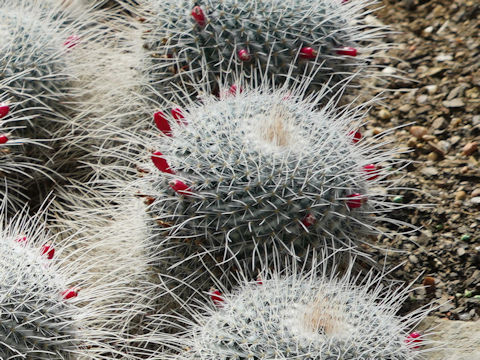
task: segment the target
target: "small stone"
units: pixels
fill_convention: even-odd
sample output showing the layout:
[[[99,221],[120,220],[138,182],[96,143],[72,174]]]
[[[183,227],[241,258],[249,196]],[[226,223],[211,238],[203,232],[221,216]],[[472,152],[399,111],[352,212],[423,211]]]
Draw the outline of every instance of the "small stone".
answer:
[[[478,205],[476,204],[480,204],[480,197],[475,197],[471,198],[470,202],[473,204]]]
[[[403,196],[398,195],[400,196],[395,196],[392,201],[395,203],[403,203]]]
[[[443,129],[447,126],[447,122],[446,121],[443,117],[438,117],[440,118],[435,119],[432,124],[432,128],[437,129]]]
[[[389,120],[391,117],[391,113],[386,109],[381,109],[378,113],[378,117],[383,120]]]
[[[409,261],[413,264],[417,264],[418,262],[418,258],[414,255],[409,255],[408,260],[409,258]]]
[[[457,255],[460,256],[464,256],[466,252],[464,248],[458,248],[457,251]]]
[[[411,127],[410,128],[410,133],[415,137],[418,139],[420,139],[425,135],[428,133],[428,129],[426,127],[420,126],[413,126]]]
[[[457,118],[453,118],[450,123],[450,126],[455,127],[457,127],[461,122],[462,121],[461,118],[455,117]]]
[[[434,176],[438,175],[438,170],[434,167],[426,167],[421,169],[421,173],[426,176]]]
[[[457,191],[455,194],[455,199],[461,201],[459,200],[464,200],[466,198],[467,194],[465,191],[461,190],[462,191]]]
[[[478,148],[478,143],[476,142],[471,142],[469,143],[468,143],[463,147],[462,154],[468,156],[472,155]]]
[[[435,94],[438,89],[438,86],[436,85],[429,85],[425,87],[429,95],[431,95]]]
[[[427,135],[423,135],[422,138],[423,140],[428,141],[432,141],[436,139],[437,138],[433,135],[425,134]]]
[[[442,102],[442,105],[448,108],[459,108],[464,107],[465,104],[464,103],[461,98],[455,98],[457,99],[447,100]]]
[[[476,197],[480,195],[480,188],[477,188],[473,190],[471,194],[472,197]]]
[[[407,142],[407,145],[412,148],[415,148],[417,144],[417,141],[415,137],[411,137]]]
[[[427,159],[430,161],[434,161],[438,160],[439,156],[437,152],[431,152],[427,155]]]
[[[449,61],[453,60],[453,56],[450,54],[439,54],[439,55],[435,57],[435,60],[439,62],[448,61]]]
[[[410,111],[411,107],[411,105],[407,104],[405,104],[401,106],[397,109],[401,112],[404,113],[408,113]]]
[[[419,95],[416,100],[417,104],[420,105],[424,105],[428,100],[428,96],[426,95]]]

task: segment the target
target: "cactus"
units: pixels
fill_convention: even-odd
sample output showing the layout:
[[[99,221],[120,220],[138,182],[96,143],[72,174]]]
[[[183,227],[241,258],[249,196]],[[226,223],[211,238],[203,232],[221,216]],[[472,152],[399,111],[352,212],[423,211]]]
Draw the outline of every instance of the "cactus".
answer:
[[[394,151],[381,149],[381,144],[373,139],[361,139],[357,128],[365,114],[364,105],[353,109],[336,112],[329,106],[317,111],[318,98],[301,99],[300,91],[293,90],[289,93],[284,89],[272,91],[263,86],[255,90],[244,89],[218,99],[214,96],[202,98],[200,103],[188,102],[179,108],[157,112],[154,117],[162,136],[148,145],[159,150],[153,153],[151,167],[143,166],[144,172],[137,185],[150,204],[148,211],[154,220],[152,230],[157,234],[165,260],[165,273],[184,281],[185,277],[197,282],[192,286],[199,291],[203,291],[200,260],[212,271],[221,263],[225,274],[232,258],[253,271],[261,266],[266,257],[291,255],[306,259],[312,249],[345,249],[362,253],[360,246],[367,235],[381,232],[374,223],[390,220],[377,215],[394,208],[395,204],[389,201],[389,191],[394,190],[394,182],[388,179],[385,163],[395,164]]]
[[[60,358],[69,360],[79,350],[83,340],[80,326],[75,319],[79,309],[69,300],[77,295],[77,289],[68,286],[54,260],[55,250],[51,237],[43,234],[35,227],[39,224],[36,220],[26,221],[20,218],[12,219],[12,225],[0,228],[0,250],[2,254],[0,261],[0,306],[2,310],[0,317],[0,357],[4,359],[19,358],[52,359]]]
[[[359,1],[324,0],[314,2],[306,0],[276,0],[272,1],[254,0],[226,0],[222,1],[210,0],[197,1],[187,0],[149,0],[145,2],[146,46],[151,52],[152,67],[148,69],[152,82],[159,92],[165,95],[176,91],[175,87],[183,87],[185,83],[201,83],[207,81],[214,85],[218,80],[231,82],[231,75],[240,71],[252,78],[263,76],[267,78],[274,77],[279,85],[289,77],[300,78],[306,74],[311,75],[310,90],[314,91],[328,84],[332,95],[345,84],[354,85],[352,75],[368,76],[379,75],[371,63],[376,51],[389,46],[379,41],[387,30],[382,26],[367,24],[363,18],[373,10],[368,10],[376,1],[365,0]]]
[[[195,359],[209,360],[244,359],[346,359],[357,360],[366,359],[415,360],[422,359],[427,351],[424,346],[432,342],[427,335],[421,335],[417,342],[410,341],[409,331],[428,314],[428,309],[423,308],[402,317],[396,315],[409,293],[408,289],[395,289],[391,286],[386,286],[381,276],[376,276],[371,273],[359,284],[357,278],[351,276],[351,268],[342,278],[323,267],[301,275],[287,270],[280,273],[272,271],[265,272],[255,281],[243,279],[233,291],[227,292],[212,289],[209,295],[210,301],[194,311],[194,323],[184,330],[185,334],[170,341],[162,340],[167,346],[176,348],[179,354],[170,358],[178,360]]]

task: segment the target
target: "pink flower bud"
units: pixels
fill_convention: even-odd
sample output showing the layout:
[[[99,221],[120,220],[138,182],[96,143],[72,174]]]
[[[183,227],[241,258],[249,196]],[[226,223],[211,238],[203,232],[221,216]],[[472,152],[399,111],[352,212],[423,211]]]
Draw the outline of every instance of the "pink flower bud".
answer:
[[[379,177],[379,170],[382,168],[378,165],[372,164],[368,164],[364,166],[363,167],[363,171],[366,173],[372,175],[366,179],[368,180],[373,180]]]
[[[352,131],[348,134],[351,136],[352,136],[352,142],[354,143],[358,143],[362,137],[362,134],[358,131]]]
[[[47,259],[51,260],[54,257],[55,251],[54,247],[50,244],[46,244],[42,246],[41,250],[41,254],[47,256]]]
[[[421,337],[423,336],[420,333],[416,332],[411,332],[413,333],[409,334],[405,340],[405,343],[408,344],[421,343],[422,341]],[[421,347],[418,345],[414,346],[411,347],[414,349],[418,349]]]
[[[210,294],[209,292],[210,297],[213,302],[217,307],[221,307],[223,306],[224,298],[222,297],[222,293],[218,290],[212,288],[211,290],[210,288]]]
[[[355,193],[347,196],[351,200],[347,200],[346,205],[351,209],[355,208],[359,208],[361,207],[363,203],[367,201],[366,197],[359,193]]]

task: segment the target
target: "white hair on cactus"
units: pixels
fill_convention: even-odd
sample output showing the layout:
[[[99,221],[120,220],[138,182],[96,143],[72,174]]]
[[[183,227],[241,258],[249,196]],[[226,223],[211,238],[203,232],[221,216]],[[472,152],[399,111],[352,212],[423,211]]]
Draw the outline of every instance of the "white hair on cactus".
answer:
[[[106,189],[101,182],[87,184],[73,183],[67,187],[58,188],[55,201],[50,211],[55,214],[54,229],[62,237],[67,236],[70,253],[65,253],[66,258],[72,259],[80,267],[85,267],[90,279],[99,287],[111,290],[110,298],[92,302],[92,307],[109,308],[108,317],[99,320],[106,328],[122,334],[122,340],[116,346],[129,345],[121,352],[131,354],[137,350],[138,346],[135,342],[135,333],[141,330],[143,317],[157,308],[156,304],[162,296],[155,285],[157,277],[152,267],[154,251],[148,228],[145,224],[147,216],[141,199],[136,197],[122,197],[112,189]]]
[[[335,260],[320,257],[321,263],[308,268],[287,267],[280,271],[264,270],[255,281],[247,276],[239,276],[236,287],[231,291],[217,280],[216,289],[205,294],[203,304],[199,300],[196,306],[190,307],[190,320],[182,318],[168,320],[185,325],[180,335],[170,336],[161,331],[161,325],[166,319],[159,316],[154,319],[158,323],[146,337],[163,346],[163,352],[150,359],[188,359],[217,360],[235,359],[240,360],[256,358],[263,359],[366,359],[420,360],[430,351],[425,346],[433,344],[427,332],[418,337],[416,342],[410,341],[409,333],[429,312],[429,307],[423,307],[403,316],[396,315],[410,292],[412,287],[396,287],[385,279],[386,274],[377,274],[370,272],[362,279],[352,275],[351,267],[342,275],[338,275],[338,271],[330,266]]]

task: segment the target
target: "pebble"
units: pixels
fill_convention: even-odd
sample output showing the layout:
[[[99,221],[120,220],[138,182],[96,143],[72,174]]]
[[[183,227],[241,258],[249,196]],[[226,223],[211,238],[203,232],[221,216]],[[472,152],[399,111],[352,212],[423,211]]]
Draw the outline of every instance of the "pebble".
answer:
[[[435,60],[439,62],[448,61],[449,61],[453,60],[453,56],[450,54],[439,54],[439,55],[435,57]]]
[[[429,95],[432,95],[436,93],[438,89],[438,86],[436,85],[429,85],[425,87]]]
[[[465,104],[464,103],[462,99],[458,98],[455,98],[457,99],[447,100],[442,102],[443,105],[448,108],[457,108],[464,107]]]
[[[421,138],[428,133],[428,129],[426,127],[420,126],[413,126],[411,127],[410,128],[410,133],[419,140]]]
[[[418,105],[422,105],[426,104],[428,100],[428,96],[426,95],[419,95],[416,100],[416,101]]]
[[[383,120],[389,120],[392,116],[390,112],[386,109],[381,109],[378,113],[378,117]]]
[[[434,176],[438,175],[438,170],[434,167],[426,167],[421,169],[421,173],[426,176]]]
[[[412,148],[415,148],[417,144],[416,138],[415,137],[411,137],[407,142],[407,145]]]
[[[435,119],[432,124],[432,128],[437,129],[444,129],[447,125],[447,124],[446,120],[442,117],[439,117]]]
[[[464,256],[466,252],[464,248],[458,248],[457,251],[457,255],[460,256]]]
[[[455,199],[458,200],[464,200],[466,198],[467,194],[465,191],[461,190],[462,191],[457,191],[455,194]]]
[[[457,118],[453,118],[450,123],[451,126],[454,127],[458,126],[461,122],[461,118],[455,117]]]
[[[398,112],[399,111],[403,113],[406,113],[410,111],[411,107],[411,105],[409,104],[405,104],[401,106],[398,108]]]
[[[473,204],[478,205],[476,204],[480,204],[480,195],[479,197],[475,197],[471,198],[470,202]]]
[[[473,190],[471,194],[472,197],[476,197],[480,195],[480,188],[477,188]]]
[[[408,260],[409,258],[409,261],[413,264],[417,264],[418,262],[418,258],[414,255],[409,255]]]
[[[430,161],[434,161],[438,160],[439,156],[437,152],[433,151],[434,152],[431,152],[427,155],[427,159]]]
[[[463,147],[462,154],[468,156],[472,155],[478,148],[478,143],[476,142],[471,142],[469,143],[468,143]]]

